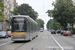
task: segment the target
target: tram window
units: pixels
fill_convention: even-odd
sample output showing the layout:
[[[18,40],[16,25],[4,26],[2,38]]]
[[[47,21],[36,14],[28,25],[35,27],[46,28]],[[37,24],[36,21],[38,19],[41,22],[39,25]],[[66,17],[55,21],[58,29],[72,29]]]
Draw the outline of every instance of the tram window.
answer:
[[[33,25],[33,33],[34,31],[34,23]]]
[[[33,25],[33,33],[34,31],[34,23]]]
[[[29,29],[31,33],[31,23],[29,21]]]
[[[28,32],[30,32],[30,22],[28,22]]]
[[[34,23],[34,33],[36,29],[35,30],[36,27]]]
[[[33,28],[33,23],[32,26],[32,33],[34,29]]]
[[[26,24],[26,22],[21,23],[23,22],[14,22],[12,27],[13,27],[12,31],[15,32],[23,32],[27,31]]]
[[[33,31],[33,25],[34,24],[30,23],[30,28],[32,34]]]
[[[36,24],[35,26],[35,32],[36,30]]]

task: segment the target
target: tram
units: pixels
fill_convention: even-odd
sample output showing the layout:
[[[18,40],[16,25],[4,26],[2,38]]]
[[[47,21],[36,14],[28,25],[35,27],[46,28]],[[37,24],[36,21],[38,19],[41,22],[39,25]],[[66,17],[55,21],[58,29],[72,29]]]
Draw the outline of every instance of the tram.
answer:
[[[21,41],[32,40],[33,38],[38,36],[38,31],[37,22],[33,20],[33,19],[26,15],[14,15],[12,18],[12,23],[11,21],[12,24],[11,29],[12,27],[11,33],[12,31],[11,36],[11,40],[14,41]]]

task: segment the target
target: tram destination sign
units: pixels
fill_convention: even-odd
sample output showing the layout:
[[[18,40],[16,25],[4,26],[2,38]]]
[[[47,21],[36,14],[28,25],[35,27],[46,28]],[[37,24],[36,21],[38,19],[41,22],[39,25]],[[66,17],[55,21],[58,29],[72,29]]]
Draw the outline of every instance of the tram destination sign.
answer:
[[[24,20],[24,18],[18,19],[19,18],[15,19],[13,20]]]

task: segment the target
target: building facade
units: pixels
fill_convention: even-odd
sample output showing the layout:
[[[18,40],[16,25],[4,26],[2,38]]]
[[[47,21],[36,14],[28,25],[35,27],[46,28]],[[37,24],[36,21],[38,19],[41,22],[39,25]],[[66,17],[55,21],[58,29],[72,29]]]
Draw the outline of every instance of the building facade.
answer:
[[[9,17],[12,17],[12,13],[11,15],[10,11],[13,11],[14,7],[14,0],[3,0],[5,8],[4,9],[4,16],[5,18],[3,30],[6,31],[9,29]]]
[[[17,0],[14,0],[14,6],[15,8],[19,6],[17,2],[15,1]]]

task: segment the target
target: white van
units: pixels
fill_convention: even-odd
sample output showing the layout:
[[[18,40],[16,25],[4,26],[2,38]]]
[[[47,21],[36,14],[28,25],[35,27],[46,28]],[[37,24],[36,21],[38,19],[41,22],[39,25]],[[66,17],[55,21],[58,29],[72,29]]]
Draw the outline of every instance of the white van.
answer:
[[[44,31],[43,28],[40,28],[40,32],[43,32]]]

